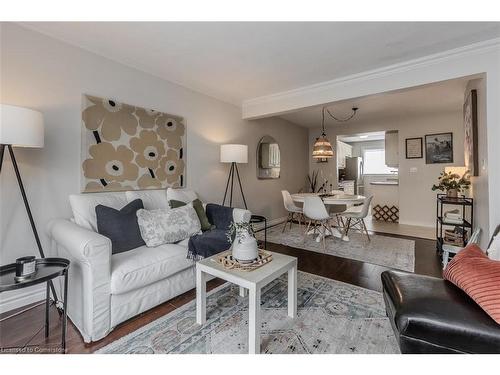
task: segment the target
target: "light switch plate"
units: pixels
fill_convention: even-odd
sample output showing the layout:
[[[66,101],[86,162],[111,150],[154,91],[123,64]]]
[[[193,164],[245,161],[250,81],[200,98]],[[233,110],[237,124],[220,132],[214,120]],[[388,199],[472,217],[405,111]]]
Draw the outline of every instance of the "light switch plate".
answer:
[[[411,167],[409,171],[411,173],[417,173],[418,170],[417,167]]]

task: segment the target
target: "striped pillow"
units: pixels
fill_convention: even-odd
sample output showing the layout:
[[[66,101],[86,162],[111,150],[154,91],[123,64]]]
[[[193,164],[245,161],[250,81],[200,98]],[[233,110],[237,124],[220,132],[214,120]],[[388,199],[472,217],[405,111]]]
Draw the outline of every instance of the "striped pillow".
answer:
[[[500,325],[500,261],[493,260],[489,259],[477,245],[471,244],[455,256],[448,264],[443,274],[443,278],[451,282],[461,289],[467,294],[492,318]]]

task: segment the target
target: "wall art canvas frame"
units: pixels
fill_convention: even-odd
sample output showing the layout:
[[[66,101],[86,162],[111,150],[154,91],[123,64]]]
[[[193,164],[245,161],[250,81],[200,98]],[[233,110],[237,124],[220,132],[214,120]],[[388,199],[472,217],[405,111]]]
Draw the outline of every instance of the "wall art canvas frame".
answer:
[[[425,135],[426,160],[426,164],[453,163],[453,133],[449,132],[450,133],[442,133]]]
[[[418,159],[423,158],[423,139],[422,137],[418,137],[416,138],[408,138],[405,140],[406,148],[406,159]]]
[[[478,125],[477,102],[477,90],[471,90],[468,94],[463,105],[464,135],[464,154],[465,166],[469,171],[471,176],[479,176],[478,145]]]
[[[82,170],[81,187],[82,192],[118,191],[153,189],[160,189],[170,187],[184,187],[186,170],[186,130],[183,117],[118,102],[114,99],[83,95],[82,120],[81,165]]]

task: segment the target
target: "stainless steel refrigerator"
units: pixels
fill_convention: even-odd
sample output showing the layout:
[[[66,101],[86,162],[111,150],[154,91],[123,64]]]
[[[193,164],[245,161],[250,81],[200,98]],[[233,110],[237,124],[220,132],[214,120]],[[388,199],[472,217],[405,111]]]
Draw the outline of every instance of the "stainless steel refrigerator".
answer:
[[[345,164],[345,176],[344,180],[349,181],[354,181],[354,192],[359,195],[363,195],[364,191],[363,170],[363,159],[360,157],[347,157]]]

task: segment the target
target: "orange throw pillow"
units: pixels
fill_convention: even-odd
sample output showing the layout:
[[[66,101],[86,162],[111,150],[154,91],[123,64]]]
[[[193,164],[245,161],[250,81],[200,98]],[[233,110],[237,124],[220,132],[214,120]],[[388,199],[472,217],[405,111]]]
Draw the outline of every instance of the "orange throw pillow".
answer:
[[[443,273],[443,278],[451,282],[461,289],[467,294],[492,318],[500,325],[500,261],[491,260],[477,245],[471,244],[457,254],[448,264]]]

